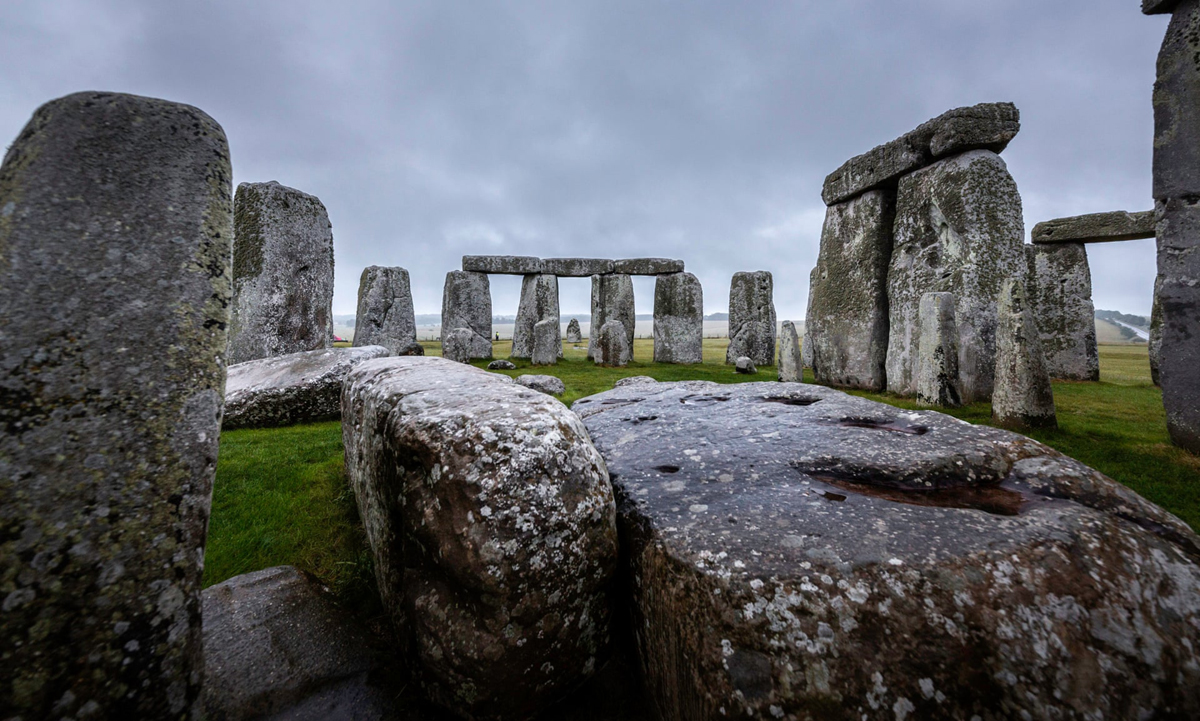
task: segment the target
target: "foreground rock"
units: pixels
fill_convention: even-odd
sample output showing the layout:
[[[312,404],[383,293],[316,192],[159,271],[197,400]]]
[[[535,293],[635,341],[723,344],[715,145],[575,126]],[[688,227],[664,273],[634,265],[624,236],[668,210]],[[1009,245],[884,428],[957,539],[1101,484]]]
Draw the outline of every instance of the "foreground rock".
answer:
[[[1057,219],[1036,224],[1031,232],[1032,241],[1036,244],[1108,242],[1151,238],[1155,238],[1155,225],[1154,210],[1139,212],[1116,211]]]
[[[1085,248],[1081,243],[1062,243],[1051,245],[1026,245],[1024,249],[1027,255],[1029,300],[1039,332],[1047,370],[1051,378],[1067,380],[1098,381],[1100,372],[1090,271]]]
[[[929,719],[1197,717],[1200,708],[1200,539],[1182,522],[1093,470],[1028,439],[999,429],[972,426],[935,412],[906,412],[818,385],[682,383],[634,384],[575,402],[614,480],[633,628],[647,684],[661,718]]]
[[[364,269],[360,281],[353,346],[382,345],[394,355],[424,355],[423,347],[417,342],[415,320],[408,270],[398,267],[370,266]]]
[[[527,718],[593,673],[609,636],[609,579],[616,563],[617,543],[613,499],[605,466],[578,417],[555,399],[503,381],[489,372],[435,358],[387,358],[361,364],[350,374],[343,397],[343,432],[347,470],[373,554],[380,593],[419,684],[429,697],[469,718]]]
[[[920,332],[917,383],[917,402],[923,405],[947,407],[957,407],[962,405],[958,361],[959,355],[958,328],[955,316],[955,301],[952,293],[927,293],[921,298],[919,315],[921,328]]]
[[[754,364],[770,366],[774,359],[776,342],[776,313],[773,301],[773,278],[769,271],[736,272],[732,278],[729,302],[729,335],[730,341],[727,351],[726,363],[733,364],[739,357],[748,356]]]
[[[462,337],[466,360],[479,358],[492,359],[492,310],[490,292],[490,283],[486,274],[462,271],[449,271],[446,276],[441,314],[443,341],[448,333],[457,329],[466,329],[470,335]]]
[[[230,366],[226,385],[226,403],[222,429],[280,426],[339,419],[341,415],[340,398],[344,379],[353,367],[363,361],[392,355],[384,346],[367,346],[355,348],[330,348],[250,361]]]
[[[992,401],[992,419],[1004,427],[1018,429],[1057,426],[1056,414],[1050,377],[1046,368],[1033,308],[1029,303],[1024,282],[1017,280],[1010,280],[1005,282],[998,301],[996,383]]]
[[[554,376],[546,375],[524,374],[516,377],[515,382],[520,385],[545,394],[553,396],[561,396],[566,390],[564,382],[560,379]]]
[[[783,321],[782,326],[782,331],[779,344],[779,359],[777,365],[777,371],[779,382],[803,382],[803,367],[799,336],[792,321]]]
[[[703,293],[701,284],[693,274],[681,272],[661,275],[656,278],[653,323],[654,345],[653,356],[655,363],[700,364],[703,359]]]
[[[0,168],[0,428],[0,714],[4,719],[180,719],[190,717],[203,670],[199,614],[202,566],[221,416],[231,292],[232,214],[229,147],[223,129],[203,111],[187,105],[123,94],[86,91],[43,104],[11,145]]]

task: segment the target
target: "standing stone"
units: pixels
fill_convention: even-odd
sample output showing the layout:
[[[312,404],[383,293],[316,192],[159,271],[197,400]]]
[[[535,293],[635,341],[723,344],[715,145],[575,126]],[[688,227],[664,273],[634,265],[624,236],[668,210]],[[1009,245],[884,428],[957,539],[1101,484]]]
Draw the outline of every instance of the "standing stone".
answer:
[[[443,332],[442,337],[442,357],[460,363],[468,363],[474,358],[473,351],[475,336],[472,330],[465,328],[456,328]]]
[[[919,312],[920,325],[919,360],[917,383],[917,399],[919,404],[946,407],[957,407],[962,405],[958,363],[959,355],[958,329],[955,317],[955,299],[952,293],[928,293],[921,297]]]
[[[331,347],[333,334],[332,309],[334,274],[334,255],[331,225],[324,205],[316,197],[273,181],[264,183],[240,183],[235,196],[235,233],[233,257],[234,299],[230,332],[229,363],[239,363],[260,358]]]
[[[552,275],[542,274],[530,274],[523,277],[520,302],[513,332],[511,358],[528,359],[533,356],[535,340],[534,328],[537,323],[544,320],[552,320],[556,336],[559,342],[556,358],[561,355],[561,332],[559,322],[560,317],[558,287],[558,278]]]
[[[636,318],[633,287],[631,277],[625,274],[618,275],[592,275],[591,302],[591,316],[588,352],[588,359],[594,359],[600,329],[610,320],[615,320],[623,325],[625,329],[627,353],[631,354],[635,335]]]
[[[815,284],[819,272],[816,266],[810,272],[810,290],[806,310],[806,316],[804,324],[804,330],[801,349],[803,366],[813,370],[813,356],[811,336],[810,332],[811,324],[808,319],[812,316],[812,306],[813,300],[812,289]]]
[[[812,347],[814,377],[817,382],[829,385],[879,391],[886,387],[885,365],[888,346],[888,315],[887,274],[892,251],[892,231],[895,197],[891,191],[870,191],[849,201],[828,207],[822,234],[818,261],[810,287],[810,303],[806,320],[806,331]]]
[[[561,353],[561,340],[559,323],[557,319],[544,319],[534,324],[533,341],[533,348],[531,356],[532,365],[555,365]]]
[[[491,333],[492,329],[492,311],[489,280],[487,274],[465,271],[451,271],[447,273],[444,289],[441,320],[444,354],[446,338],[454,330],[460,328],[469,330],[471,335],[465,339],[467,359],[492,359]]]
[[[992,399],[992,418],[1001,426],[1014,429],[1052,427],[1057,425],[1054,401],[1051,384],[1040,345],[1040,336],[1034,316],[1035,312],[1028,300],[1024,282],[1013,278],[1005,281],[998,300],[997,352],[994,393]]]
[[[766,271],[734,273],[731,285],[728,315],[730,344],[727,350],[727,363],[734,364],[739,357],[748,356],[755,365],[771,365],[775,355],[776,333],[776,314],[773,302],[773,282],[771,273]]]
[[[231,168],[225,132],[198,108],[159,99],[86,91],[42,105],[6,153],[0,172],[0,428],[0,717],[27,719],[187,719],[199,695],[203,668],[200,611],[201,577],[223,399],[231,288],[232,231]]]
[[[582,337],[580,325],[577,319],[572,318],[568,324],[565,340],[569,343],[578,343],[582,342]]]
[[[1160,373],[1159,369],[1161,356],[1162,338],[1162,314],[1160,297],[1162,284],[1161,275],[1157,275],[1154,287],[1154,295],[1149,332],[1148,345],[1149,362],[1152,382],[1156,386],[1161,386]]]
[[[959,333],[959,364],[964,404],[987,399],[992,395],[996,348],[996,299],[1005,278],[1024,277],[1026,266],[1023,247],[1023,224],[1020,194],[1002,159],[992,152],[979,150],[949,158],[901,179],[898,192],[892,256],[887,280],[890,324],[886,369],[888,390],[899,395],[915,396],[919,335],[919,300],[927,292],[953,292]]]
[[[695,364],[703,362],[703,292],[699,280],[691,273],[681,272],[659,275],[656,279],[653,323],[654,343],[654,361],[662,363]]]
[[[625,367],[632,358],[632,350],[628,342],[624,324],[616,320],[608,320],[601,328],[595,339],[594,360],[597,365],[616,367]]]
[[[370,266],[364,269],[360,280],[353,346],[379,345],[388,348],[392,355],[423,355],[423,349],[416,339],[416,326],[408,270],[398,267]]]
[[[1062,242],[1051,245],[1026,245],[1030,306],[1034,312],[1048,371],[1053,379],[1088,381],[1099,381],[1099,363],[1090,273],[1085,246],[1081,243]]]
[[[782,331],[779,344],[779,358],[777,366],[778,379],[782,382],[803,382],[803,372],[802,359],[799,338],[794,324],[791,320],[782,322]]]

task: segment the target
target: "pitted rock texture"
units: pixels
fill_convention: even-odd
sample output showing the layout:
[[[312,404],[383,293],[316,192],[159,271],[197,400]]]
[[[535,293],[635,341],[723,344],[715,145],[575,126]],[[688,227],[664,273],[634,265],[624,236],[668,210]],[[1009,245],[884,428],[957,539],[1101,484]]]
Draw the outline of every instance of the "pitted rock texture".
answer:
[[[1169,434],[1174,444],[1200,455],[1200,322],[1200,205],[1196,196],[1186,199],[1159,201],[1157,297],[1160,305],[1158,367]]]
[[[472,336],[466,340],[466,354],[472,358],[492,359],[492,308],[490,292],[490,283],[486,274],[462,271],[449,271],[445,280],[441,318],[443,331],[461,328],[469,330]]]
[[[1003,430],[973,426],[933,411],[908,412],[820,386],[768,383],[724,385],[696,381],[627,386],[575,402],[614,479],[622,547],[621,579],[630,589],[631,623],[649,690],[663,719],[945,719],[1197,717],[1200,708],[1200,539],[1185,524],[1102,475],[1038,443]]]
[[[593,673],[609,640],[609,583],[618,557],[614,502],[606,468],[579,418],[554,398],[501,380],[496,374],[436,358],[379,359],[358,365],[348,377],[343,396],[343,431],[347,471],[373,555],[379,590],[418,682],[430,698],[472,719],[526,719]]]
[[[632,376],[620,379],[614,383],[614,387],[621,387],[643,383],[657,383],[657,380],[648,376]]]
[[[823,384],[879,391],[886,387],[885,365],[888,345],[888,314],[887,275],[891,257],[895,194],[890,191],[871,191],[849,201],[828,207],[822,232],[818,262],[811,279],[809,309],[805,319],[815,380]]]
[[[1036,224],[1031,232],[1032,242],[1036,244],[1109,242],[1151,238],[1155,237],[1155,225],[1154,210],[1139,212],[1116,211],[1057,219]]]
[[[553,396],[561,396],[566,390],[564,382],[560,379],[554,376],[546,375],[524,374],[516,377],[515,382],[520,385],[545,394]]]
[[[231,170],[226,136],[217,122],[196,107],[132,95],[84,91],[42,105],[8,149],[0,172],[0,492],[0,715],[5,718],[190,719],[203,671],[200,620],[200,583],[222,408],[231,286],[232,221]]]
[[[369,266],[365,268],[360,279],[353,345],[357,347],[372,345],[384,346],[394,355],[424,355],[424,350],[416,339],[415,319],[408,271],[400,267]]]
[[[565,337],[565,341],[569,343],[578,343],[582,342],[582,335],[580,325],[576,318],[573,318],[569,321]]]
[[[623,324],[625,336],[625,345],[630,356],[626,358],[626,362],[631,359],[636,325],[636,315],[632,279],[628,274],[620,275],[600,275],[592,276],[591,297],[591,313],[588,352],[588,358],[595,360],[596,348],[602,328],[609,320]]]
[[[632,259],[622,259],[614,261],[612,273],[632,275],[655,275],[677,273],[683,272],[685,268],[684,261],[675,259],[657,258],[636,258]]]
[[[783,321],[782,330],[779,341],[779,357],[777,365],[777,374],[780,382],[803,382],[803,369],[799,337],[796,330],[795,325],[792,321]]]
[[[656,276],[653,322],[654,345],[653,362],[685,364],[701,363],[703,359],[703,291],[699,280],[691,273],[680,272]]]
[[[1156,202],[1200,196],[1200,81],[1196,58],[1200,51],[1200,0],[1181,0],[1175,7],[1157,59],[1157,73],[1153,91],[1154,125],[1153,184],[1152,195]]]
[[[815,266],[810,272],[810,290],[806,307],[806,317],[801,347],[802,360],[804,367],[811,369],[813,358],[812,343],[810,335],[810,323],[808,319],[812,318],[812,311],[813,297],[812,288],[816,283],[819,271]]]
[[[1053,245],[1028,245],[1024,247],[1027,259],[1030,305],[1033,309],[1047,370],[1051,378],[1069,380],[1098,381],[1100,372],[1090,271],[1085,248],[1081,243],[1062,243]]]
[[[562,354],[559,320],[547,318],[537,322],[534,326],[533,339],[533,348],[531,360],[533,365],[555,365]]]
[[[1051,384],[1040,343],[1040,336],[1034,316],[1037,312],[1029,302],[1025,283],[1014,278],[1004,282],[998,302],[997,352],[995,389],[992,400],[992,419],[1004,427],[1015,429],[1057,426],[1056,413]]]
[[[962,405],[958,364],[958,329],[955,317],[955,301],[952,293],[927,293],[921,297],[919,312],[920,330],[917,384],[917,402],[923,405],[947,407],[957,407]]]
[[[352,367],[363,361],[392,355],[388,348],[381,346],[366,346],[355,348],[334,348],[303,352],[231,365],[227,371],[225,412],[222,429],[280,426],[339,419],[341,415],[340,398],[344,379]]]
[[[333,334],[332,306],[334,273],[334,254],[332,229],[326,209],[318,198],[271,180],[265,183],[240,183],[236,191],[233,261],[234,298],[230,331],[229,360],[231,364],[331,346]]]
[[[728,306],[730,343],[727,349],[726,363],[733,364],[740,356],[747,356],[757,365],[770,366],[774,360],[776,341],[776,313],[773,301],[773,278],[769,271],[736,272],[732,279]]]
[[[617,320],[610,320],[603,325],[595,339],[595,347],[593,353],[593,359],[595,363],[602,366],[617,367],[625,367],[632,358],[632,348],[627,339],[626,326]]]
[[[561,353],[561,340],[558,280],[554,275],[538,274],[540,275],[526,275],[523,279],[519,306],[514,326],[510,358],[529,359],[533,357],[535,340],[535,326],[538,322],[546,320],[552,321],[557,344],[556,359]]]
[[[995,364],[996,298],[1005,279],[1025,276],[1026,264],[1023,247],[1023,224],[1020,194],[1001,157],[987,151],[973,151],[944,160],[902,179],[898,190],[893,250],[888,277],[888,298],[890,323],[886,370],[888,390],[899,395],[915,396],[919,333],[919,301],[927,292],[949,292],[955,294],[960,346],[959,366],[964,404],[991,398]]]
[[[453,328],[443,333],[442,340],[442,357],[455,362],[467,364],[474,358],[473,350],[474,342],[478,337],[468,328]]]
[[[605,259],[575,258],[548,258],[542,260],[541,273],[553,275],[560,277],[588,277],[598,274],[605,274],[614,272],[614,261]]]
[[[481,256],[470,255],[462,257],[462,271],[490,274],[502,274],[519,275],[538,274],[544,272],[541,258],[525,256]]]

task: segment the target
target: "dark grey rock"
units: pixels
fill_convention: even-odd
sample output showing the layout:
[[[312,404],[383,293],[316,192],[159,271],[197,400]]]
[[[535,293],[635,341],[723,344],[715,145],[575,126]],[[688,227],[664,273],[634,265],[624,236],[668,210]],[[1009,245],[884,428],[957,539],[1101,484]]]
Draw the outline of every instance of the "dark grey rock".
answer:
[[[656,276],[653,321],[654,347],[653,361],[663,363],[695,364],[703,362],[703,291],[699,280],[691,273],[681,272]]]
[[[1157,201],[1200,196],[1200,76],[1195,59],[1200,53],[1200,0],[1182,0],[1175,7],[1157,59],[1157,74],[1153,94],[1155,135],[1153,149],[1153,198]]]
[[[815,266],[810,272],[810,289],[806,309],[806,318],[804,322],[804,328],[801,349],[803,366],[811,369],[813,366],[813,354],[811,336],[810,330],[811,324],[808,319],[812,317],[812,312],[813,296],[812,289],[816,284],[819,270]]]
[[[558,351],[555,357],[561,356],[561,331],[559,323],[560,315],[557,277],[552,275],[539,274],[537,275],[526,275],[523,279],[519,306],[514,326],[510,358],[529,359],[534,355],[535,335],[534,330],[537,323],[544,320],[552,320]]]
[[[366,346],[355,348],[334,348],[303,352],[231,365],[228,370],[225,411],[222,429],[280,426],[339,419],[341,415],[340,399],[343,381],[352,367],[363,361],[392,355],[388,348],[381,346]]]
[[[1142,0],[1142,12],[1147,15],[1172,13],[1180,0]]]
[[[493,274],[525,275],[542,273],[542,262],[540,258],[525,256],[463,255],[462,266],[463,271]]]
[[[1159,377],[1170,437],[1175,444],[1195,454],[1200,454],[1200,371],[1200,293],[1200,206],[1195,196],[1186,199],[1159,201],[1158,254],[1160,321]],[[1190,5],[1181,3],[1180,11]]]
[[[992,398],[992,419],[1000,425],[1013,429],[1057,427],[1056,414],[1049,373],[1046,368],[1033,306],[1029,302],[1024,281],[1009,278],[1003,285],[998,301],[997,350],[995,388]]]
[[[460,328],[470,330],[472,335],[466,341],[466,359],[492,359],[491,333],[492,329],[492,309],[490,293],[490,283],[486,274],[462,271],[451,271],[447,273],[444,289],[441,320],[443,332],[443,345],[448,332]]]
[[[343,396],[343,432],[347,471],[373,555],[379,589],[418,685],[431,698],[470,719],[528,718],[592,674],[609,642],[610,581],[618,558],[614,503],[607,472],[580,419],[557,400],[503,380],[497,374],[435,358],[389,358],[361,363],[349,376]]]
[[[802,358],[799,337],[793,321],[783,321],[782,330],[779,341],[779,357],[777,365],[777,371],[779,382],[803,382],[803,371]]]
[[[0,539],[0,717],[26,719],[187,719],[199,694],[203,666],[199,609],[203,554],[217,454],[230,315],[232,234],[231,169],[226,135],[215,121],[197,108],[153,98],[85,91],[43,104],[9,147],[0,170]]]
[[[675,259],[655,258],[635,258],[633,259],[622,259],[614,261],[613,273],[631,275],[655,275],[684,272],[684,261]]]
[[[394,355],[424,355],[424,350],[416,339],[415,319],[408,270],[398,267],[370,266],[364,269],[360,281],[353,345],[357,347],[372,345],[384,346]]]
[[[955,299],[952,293],[927,293],[921,297],[919,312],[920,330],[917,381],[917,402],[924,405],[947,407],[957,407],[962,405],[958,364],[959,355],[958,328],[955,316]]]
[[[531,360],[532,364],[542,366],[556,364],[562,352],[559,320],[555,319],[544,319],[534,324],[533,341],[533,347]]]
[[[1098,381],[1100,373],[1090,271],[1085,247],[1080,243],[1062,243],[1051,245],[1026,245],[1030,305],[1033,309],[1048,372],[1051,378],[1069,380]]]
[[[735,364],[735,372],[739,374],[757,374],[757,370],[751,358],[743,356],[736,359]]]
[[[1077,216],[1041,222],[1035,225],[1031,233],[1033,243],[1037,244],[1109,242],[1151,238],[1155,237],[1155,227],[1154,210],[1140,212],[1117,211]]]
[[[594,362],[599,365],[613,367],[625,367],[632,358],[632,348],[629,343],[625,325],[616,320],[609,320],[600,327],[599,333],[595,334],[593,356]]]
[[[240,183],[236,193],[233,262],[234,296],[230,334],[229,361],[235,363],[297,352],[331,347],[333,334],[332,307],[334,272],[333,236],[327,212],[319,198],[272,181],[264,183]]]
[[[1152,382],[1157,386],[1161,385],[1159,368],[1161,356],[1162,338],[1162,314],[1160,297],[1162,284],[1162,275],[1156,275],[1154,294],[1149,332],[1148,345],[1149,362]]]
[[[886,386],[885,364],[887,355],[889,322],[888,313],[887,276],[891,256],[895,195],[889,191],[870,191],[849,201],[828,207],[822,233],[818,262],[811,279],[809,306],[805,322],[815,380],[823,384],[879,391]]]
[[[516,377],[515,382],[520,385],[545,394],[555,396],[561,396],[566,390],[564,381],[554,376],[546,375],[525,374]]]
[[[619,365],[623,365],[631,359],[636,326],[636,315],[632,280],[630,275],[597,275],[592,277],[591,298],[591,313],[588,352],[588,358],[595,360],[595,354],[601,329],[609,320],[615,320],[623,325],[625,332],[625,347],[627,355]]]
[[[452,361],[467,364],[474,358],[473,348],[474,342],[477,337],[469,328],[454,328],[443,331],[442,340],[442,357]]]
[[[862,719],[1136,718],[1141,714],[1177,718],[1200,717],[1200,539],[1183,522],[1091,469],[1029,439],[1002,430],[970,425],[933,411],[908,412],[820,386],[770,383],[723,385],[694,381],[627,386],[574,403],[605,460],[617,495],[623,559],[621,572],[645,681],[661,718]]]
[[[488,370],[515,370],[517,366],[510,361],[501,359],[497,359],[489,363],[487,367]]]
[[[569,343],[578,343],[582,342],[582,337],[580,325],[577,319],[573,318],[569,321],[565,337],[565,341]]]
[[[606,274],[614,272],[614,261],[605,259],[575,258],[548,258],[542,260],[541,273],[564,277],[588,277],[598,274]]]
[[[648,376],[631,376],[617,380],[614,384],[614,387],[622,387],[630,385],[634,385],[644,383],[657,383],[657,380]]]
[[[773,302],[773,282],[771,273],[766,271],[734,273],[731,284],[728,316],[730,344],[727,349],[726,363],[733,364],[740,356],[747,356],[757,365],[771,365],[774,360],[776,341],[776,314]]]

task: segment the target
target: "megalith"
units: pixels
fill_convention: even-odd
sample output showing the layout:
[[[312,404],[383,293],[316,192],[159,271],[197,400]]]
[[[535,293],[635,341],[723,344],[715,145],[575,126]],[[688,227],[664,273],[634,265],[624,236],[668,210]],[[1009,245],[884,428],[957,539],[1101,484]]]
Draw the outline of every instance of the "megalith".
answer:
[[[924,405],[947,407],[957,407],[962,405],[958,364],[959,360],[958,328],[955,316],[955,299],[952,293],[926,293],[921,298],[919,310],[920,331],[917,382],[917,402]]]
[[[728,315],[730,345],[727,350],[727,364],[734,364],[739,357],[746,356],[756,365],[770,366],[774,362],[776,339],[776,314],[773,302],[773,279],[769,271],[735,272],[731,282]]]
[[[457,362],[466,364],[475,358],[473,348],[476,335],[469,329],[460,327],[443,331],[441,339],[442,345],[442,357]]]
[[[557,276],[546,274],[530,274],[523,277],[522,287],[518,311],[515,321],[510,358],[527,359],[532,357],[535,343],[534,330],[536,323],[545,320],[552,320],[559,343],[556,358],[561,356],[561,338],[558,281]]]
[[[1089,381],[1099,381],[1099,363],[1090,273],[1085,246],[1081,243],[1062,242],[1053,244],[1033,244],[1024,246],[1028,267],[1029,303],[1034,312],[1048,373],[1055,379]]]
[[[576,318],[571,318],[568,324],[565,337],[565,341],[569,343],[578,343],[582,342],[582,335],[580,325]]]
[[[1156,275],[1154,290],[1154,297],[1150,322],[1148,345],[1148,352],[1151,378],[1154,385],[1161,386],[1159,371],[1162,343],[1162,330],[1161,289],[1161,275]]]
[[[617,320],[609,320],[600,328],[598,333],[593,333],[595,344],[593,359],[597,365],[615,367],[622,367],[627,365],[632,358],[632,351],[624,324]]]
[[[557,319],[551,319],[547,318],[539,321],[534,325],[531,361],[533,365],[553,365],[557,363],[559,357],[562,353],[561,342],[560,325]]]
[[[636,318],[633,287],[631,276],[626,274],[592,275],[591,300],[591,314],[588,351],[588,358],[594,360],[600,330],[609,320],[614,320],[622,324],[625,330],[625,346],[631,358],[636,327]]]
[[[1034,317],[1037,312],[1029,302],[1025,283],[1017,279],[1005,280],[998,300],[997,351],[994,393],[992,397],[992,417],[999,425],[1014,429],[1053,427],[1057,425],[1055,408],[1051,384],[1040,343],[1040,334]]]
[[[373,345],[385,346],[393,355],[423,355],[423,349],[417,341],[415,318],[408,271],[400,267],[385,267],[372,265],[364,269],[360,280],[353,346],[358,347]]]
[[[465,338],[465,352],[469,359],[492,359],[492,311],[489,280],[487,274],[468,271],[449,271],[445,281],[441,317],[443,345],[448,334],[456,329],[466,329],[471,334]]]
[[[236,191],[233,263],[234,295],[230,333],[229,362],[235,363],[297,352],[331,347],[333,334],[332,307],[334,275],[334,255],[332,229],[326,209],[318,198],[274,181],[263,183],[240,183]]]
[[[0,169],[0,427],[0,695],[0,716],[10,718],[190,719],[202,681],[201,577],[222,410],[232,291],[232,213],[230,157],[225,132],[209,115],[189,105],[117,93],[82,92],[43,104],[9,148]]]
[[[777,365],[777,371],[779,382],[803,382],[803,368],[799,338],[794,323],[790,320],[782,322],[782,329],[779,341],[779,359]]]
[[[664,363],[691,364],[701,363],[703,359],[703,291],[699,281],[692,273],[680,272],[656,276],[653,321],[654,347],[653,361]]]

